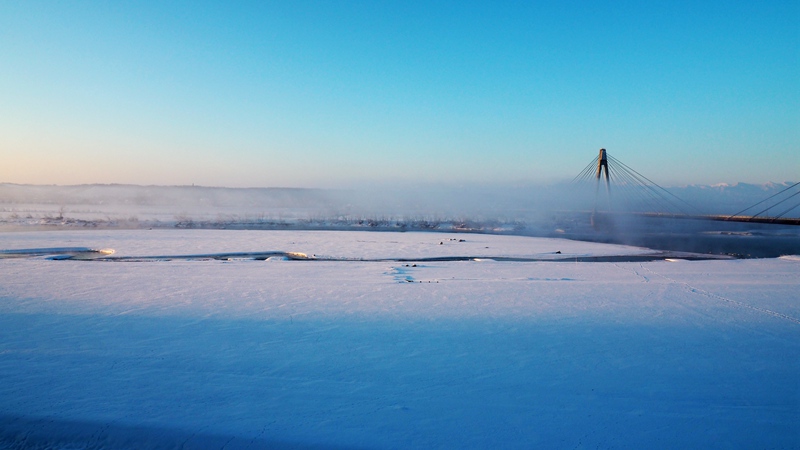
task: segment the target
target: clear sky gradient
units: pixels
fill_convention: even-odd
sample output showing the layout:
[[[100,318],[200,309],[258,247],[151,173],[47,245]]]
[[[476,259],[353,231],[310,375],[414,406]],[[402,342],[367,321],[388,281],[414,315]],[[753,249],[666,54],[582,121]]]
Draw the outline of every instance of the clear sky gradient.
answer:
[[[591,161],[599,147],[662,185],[800,180],[800,1],[533,2],[287,1],[268,2],[136,1],[4,1],[0,3],[0,182],[47,184],[114,183],[240,186],[339,187],[372,183],[533,184],[572,179]]]

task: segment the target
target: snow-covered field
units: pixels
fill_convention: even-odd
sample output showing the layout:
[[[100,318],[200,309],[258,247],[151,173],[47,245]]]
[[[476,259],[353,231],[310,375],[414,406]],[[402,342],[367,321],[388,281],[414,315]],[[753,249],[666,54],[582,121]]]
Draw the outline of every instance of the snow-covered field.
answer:
[[[647,255],[648,249],[542,238],[436,233],[182,230],[93,230],[0,233],[0,250],[77,247],[114,248],[116,260],[55,260],[43,255],[0,259],[0,448],[800,448],[800,258],[691,261],[673,258],[644,262],[581,262],[583,257]],[[213,255],[271,251],[305,253],[309,260],[194,257],[174,258],[178,255]],[[502,258],[561,261],[508,261]]]

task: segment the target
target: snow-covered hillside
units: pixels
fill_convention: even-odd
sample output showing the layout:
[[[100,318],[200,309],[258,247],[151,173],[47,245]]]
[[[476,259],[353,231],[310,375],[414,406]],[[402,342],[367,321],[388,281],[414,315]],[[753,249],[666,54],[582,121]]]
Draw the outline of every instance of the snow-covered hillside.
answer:
[[[333,257],[313,260],[178,258],[87,260],[54,260],[40,255],[0,261],[0,447],[20,448],[797,448],[800,444],[800,296],[800,258],[690,261],[672,258],[645,262],[576,262],[581,255],[636,257],[648,249],[526,237],[425,233],[176,230],[94,231],[2,233],[0,250],[69,247],[114,248],[118,257],[278,251]],[[501,257],[532,258],[546,256],[576,257],[576,261],[496,261]],[[460,261],[428,259],[445,256],[465,256]]]
[[[712,185],[691,185],[669,188],[670,192],[680,198],[690,202],[705,212],[711,214],[726,214],[731,215],[765,200],[796,184],[796,182],[773,182],[760,184],[740,183],[731,184],[723,183]],[[800,209],[794,211],[787,217],[800,217]],[[786,196],[776,198],[780,200],[794,194],[797,190],[790,190]],[[785,209],[789,204],[775,210],[773,214]],[[761,208],[749,211],[750,215],[757,213]],[[770,203],[763,203],[762,207],[770,206]]]

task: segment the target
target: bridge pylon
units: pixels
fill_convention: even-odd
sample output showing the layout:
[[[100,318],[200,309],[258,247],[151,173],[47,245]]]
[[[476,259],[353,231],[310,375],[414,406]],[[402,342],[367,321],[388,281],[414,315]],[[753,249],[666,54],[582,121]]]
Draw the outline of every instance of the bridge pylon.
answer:
[[[596,188],[595,207],[595,211],[597,210],[597,206],[599,193],[599,187],[601,179],[604,175],[609,211],[611,208],[610,185],[610,178],[608,164],[608,159],[606,149],[601,148],[598,155],[596,173]]]
[[[605,179],[608,185],[609,181],[608,162],[606,150],[602,147],[599,151],[598,162],[597,166],[596,177],[599,181],[603,172],[605,175]]]

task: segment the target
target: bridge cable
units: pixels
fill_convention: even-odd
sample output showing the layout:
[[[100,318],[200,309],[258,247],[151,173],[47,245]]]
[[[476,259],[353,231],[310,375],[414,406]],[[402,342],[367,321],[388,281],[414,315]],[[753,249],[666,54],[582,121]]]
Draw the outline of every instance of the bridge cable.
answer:
[[[798,182],[782,190],[781,191],[770,196],[749,207],[730,216],[726,219],[732,219],[732,218],[741,214],[748,210],[765,202],[779,195],[788,190],[800,185],[800,182]],[[759,215],[757,214],[752,216],[755,217]],[[767,210],[769,209],[771,208],[767,208]]]
[[[775,219],[779,219],[783,217],[784,215],[793,210],[796,208],[800,207],[800,203],[797,204],[786,210],[782,213],[776,216]]]
[[[615,158],[609,156],[609,157],[615,165],[619,164],[622,171],[637,182],[641,186],[645,188],[645,191],[655,199],[661,202],[665,205],[668,205],[680,212],[686,215],[690,214],[680,206],[658,191],[654,188],[657,188],[691,207],[691,208],[696,209],[692,205],[687,203],[678,197],[668,191]]]
[[[667,194],[673,197],[691,208],[696,211],[698,211],[698,209],[689,203],[673,194],[643,175],[642,175],[636,171],[615,158],[609,155],[608,154],[608,158],[614,162],[615,164],[619,164],[623,167],[637,175],[650,183],[654,186],[660,189]],[[686,213],[682,208],[678,208],[682,212]]]
[[[598,157],[595,157],[572,181],[573,184],[576,180],[581,181],[585,181],[590,175],[593,171],[593,168],[597,166]]]
[[[627,173],[616,166],[617,165],[612,164],[608,166],[614,178],[622,180],[622,182],[617,185],[628,197],[632,202],[635,201],[648,205],[648,209],[657,210],[661,207],[657,202],[658,199],[647,189],[638,189],[644,187]],[[631,204],[632,208],[635,205]]]
[[[800,194],[800,190],[797,191],[799,192],[796,192],[790,196],[771,206],[765,209],[754,215],[753,216],[753,217],[757,217],[761,214],[773,208],[786,201],[799,194]],[[785,214],[793,209],[798,206],[793,206],[793,207],[786,211],[780,215],[775,217],[775,218],[779,218],[784,214]]]

